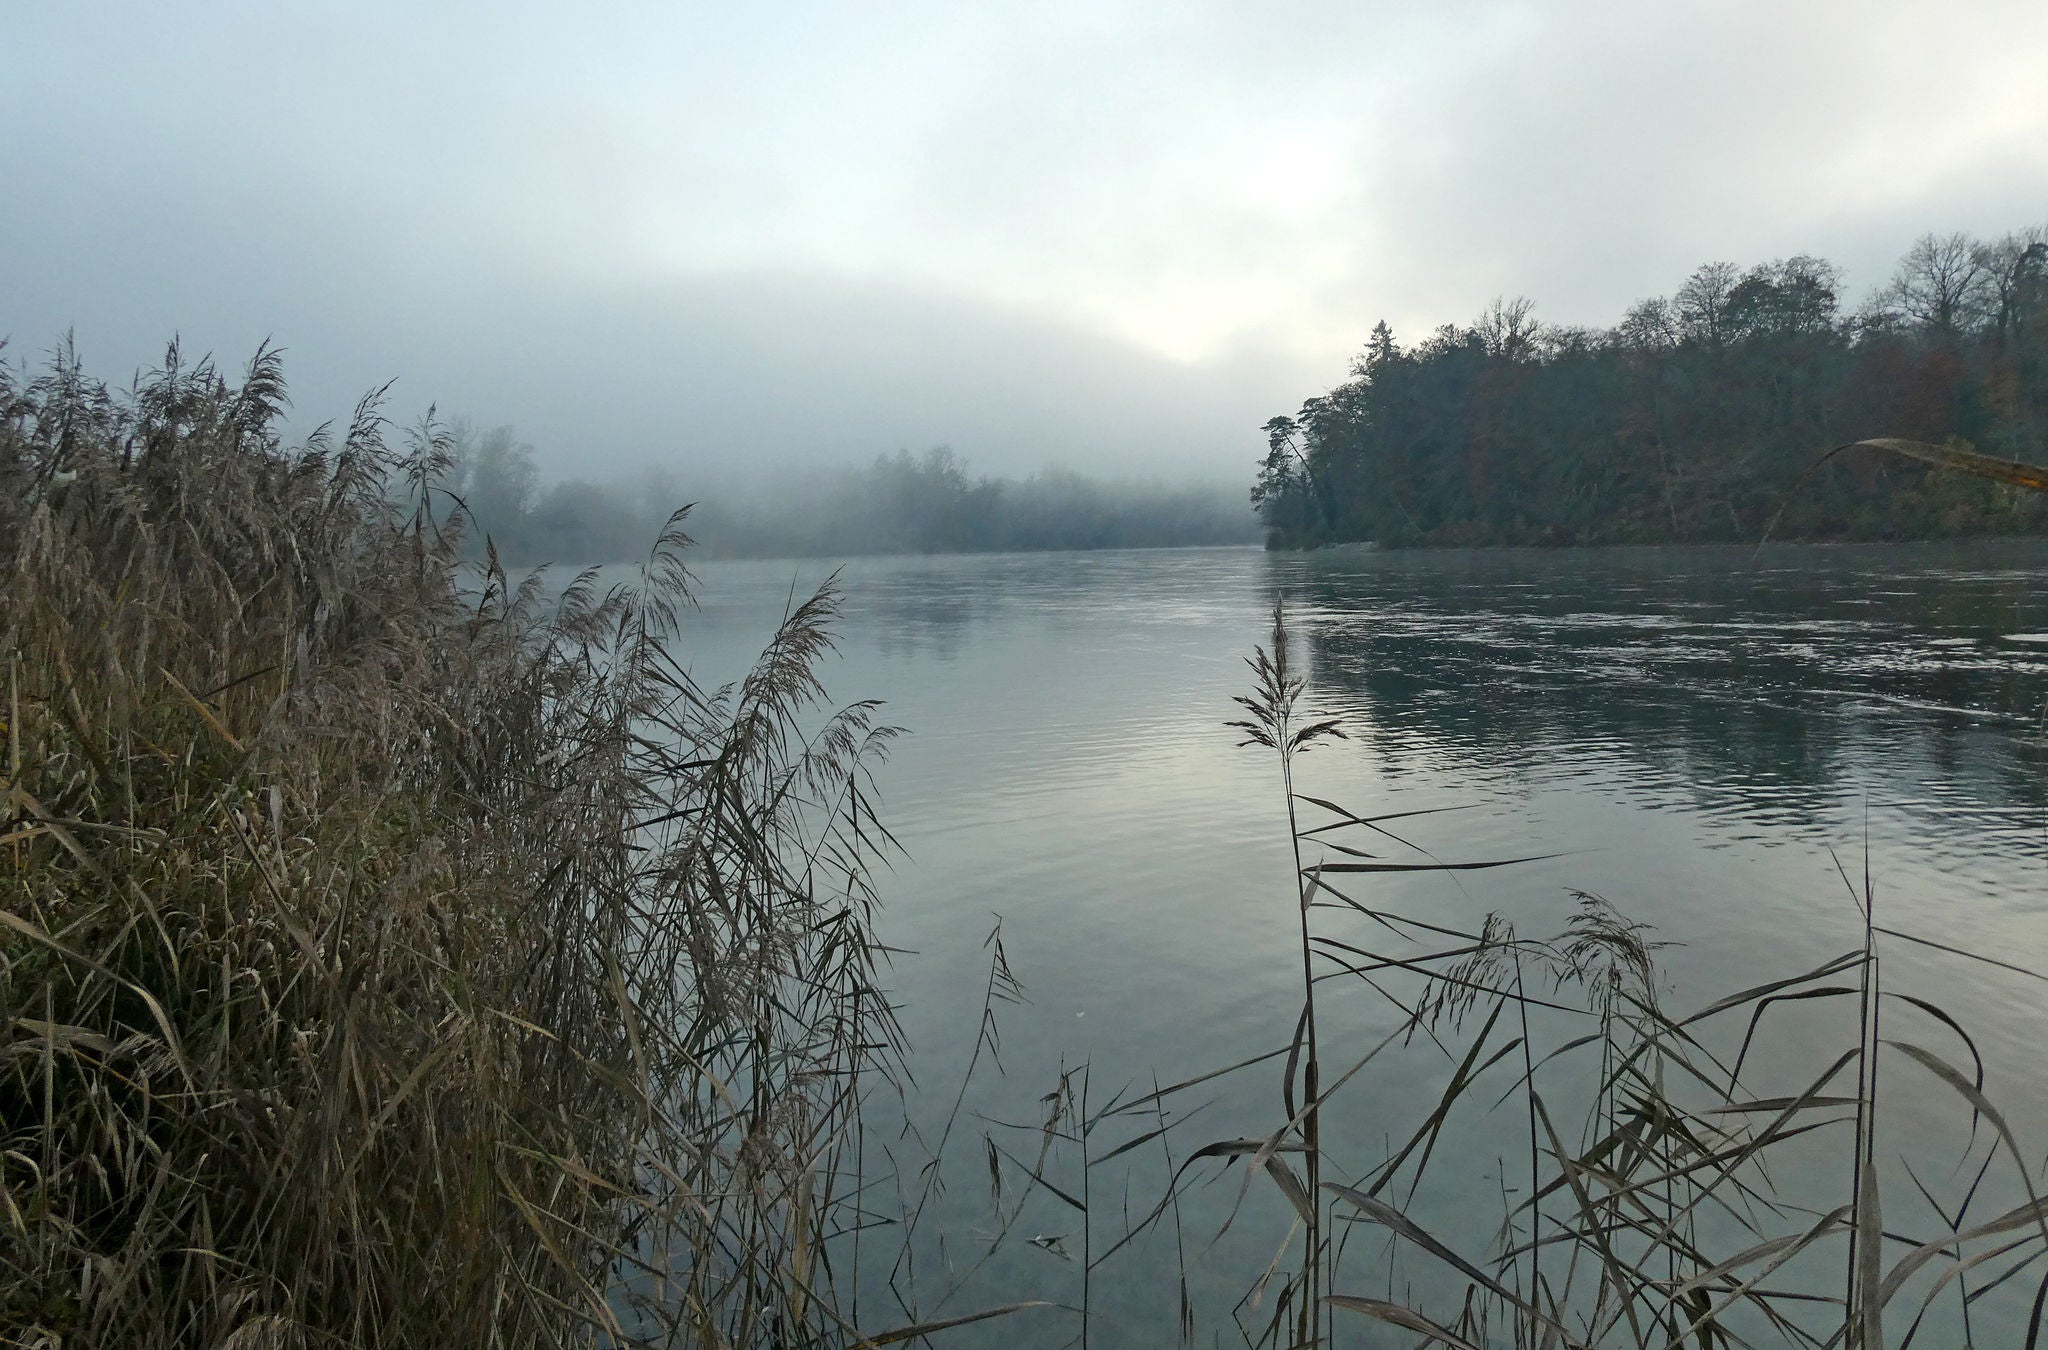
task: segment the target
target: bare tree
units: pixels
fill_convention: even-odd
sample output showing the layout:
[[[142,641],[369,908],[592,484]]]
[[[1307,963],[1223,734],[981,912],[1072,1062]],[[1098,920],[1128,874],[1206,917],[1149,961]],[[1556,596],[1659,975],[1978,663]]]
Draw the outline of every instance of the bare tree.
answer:
[[[1642,351],[1662,351],[1676,345],[1682,331],[1680,316],[1671,301],[1660,296],[1638,302],[1629,309],[1615,331],[1616,338],[1628,349]]]
[[[1675,306],[1683,334],[1687,339],[1718,348],[1727,338],[1727,310],[1728,298],[1740,275],[1736,265],[1725,262],[1712,262],[1699,267],[1680,288],[1675,298]]]
[[[1829,262],[1804,254],[1751,268],[1727,293],[1721,320],[1725,334],[1739,338],[1768,334],[1821,333],[1832,329],[1837,313],[1841,271]]]
[[[1992,301],[1993,287],[1982,250],[1965,235],[1959,232],[1943,236],[1927,233],[1917,240],[1901,263],[1888,290],[1895,304],[1905,315],[1937,334],[1951,337],[1985,318]]]
[[[1542,325],[1533,317],[1534,302],[1523,296],[1508,302],[1497,296],[1475,323],[1473,331],[1480,337],[1488,354],[1514,360],[1524,359],[1534,354],[1536,340]]]

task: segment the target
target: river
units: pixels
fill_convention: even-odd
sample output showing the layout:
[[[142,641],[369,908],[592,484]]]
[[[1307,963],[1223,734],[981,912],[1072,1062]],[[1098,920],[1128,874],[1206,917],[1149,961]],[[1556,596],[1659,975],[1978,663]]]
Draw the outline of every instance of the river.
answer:
[[[1283,1044],[1300,1005],[1300,970],[1285,812],[1273,759],[1227,731],[1276,598],[1284,595],[1311,708],[1347,732],[1297,762],[1297,790],[1373,813],[1458,808],[1402,822],[1408,839],[1444,860],[1559,855],[1499,870],[1372,879],[1374,905],[1462,928],[1497,910],[1525,933],[1556,931],[1587,891],[1655,930],[1664,1004],[1692,1009],[1729,990],[1797,972],[1861,944],[1864,887],[1888,927],[2038,969],[2048,966],[2048,739],[2048,543],[1270,555],[1249,549],[862,559],[845,565],[838,653],[823,673],[836,698],[880,697],[907,735],[882,773],[883,811],[905,851],[884,883],[883,937],[906,952],[892,969],[924,1110],[949,1101],[973,1049],[993,925],[1030,999],[1000,1009],[1001,1078],[984,1061],[969,1100],[994,1118],[1029,1119],[1062,1068],[1086,1062],[1097,1103],[1117,1088],[1185,1077]],[[1936,1001],[1971,1031],[1988,1067],[1987,1087],[2039,1161],[2048,1109],[2048,985],[1896,939],[1883,945],[1885,986]],[[732,679],[790,600],[829,570],[811,562],[705,562],[681,649],[700,680]],[[981,1294],[1075,1299],[1076,1222],[1057,1205],[1022,1219],[1042,1246],[1013,1240],[949,1313]],[[1887,1139],[1953,1161],[1963,1148],[1951,1092],[1912,1066],[1887,1066]],[[1475,1257],[1488,1251],[1477,1194],[1492,1185],[1494,1221],[1516,1175],[1479,1120],[1448,1135],[1473,1183],[1440,1207]],[[1171,1338],[1170,1256],[1153,1244],[1091,1294],[1104,1314]],[[1181,1147],[1281,1122],[1276,1065],[1218,1085],[1205,1123],[1185,1125]],[[1768,1022],[1763,1059],[1789,1065],[1854,1042],[1854,1017],[1813,1009]],[[1364,1153],[1414,1128],[1420,1068],[1350,1106],[1353,1141]],[[1285,1202],[1263,1187],[1246,1202],[1262,1211],[1213,1250],[1189,1223],[1190,1262],[1266,1261],[1284,1228]],[[955,1267],[987,1232],[986,1171],[972,1120],[972,1160],[945,1198]],[[1325,1030],[1326,1079],[1394,1016],[1359,990]],[[1978,1344],[2005,1344],[2040,1276],[2037,1268],[1979,1307]],[[1905,1010],[1891,1025],[1932,1046],[1944,1033]],[[1888,1227],[1925,1229],[1908,1195],[1887,1207]],[[1235,1175],[1199,1202],[1215,1210],[1236,1193]]]

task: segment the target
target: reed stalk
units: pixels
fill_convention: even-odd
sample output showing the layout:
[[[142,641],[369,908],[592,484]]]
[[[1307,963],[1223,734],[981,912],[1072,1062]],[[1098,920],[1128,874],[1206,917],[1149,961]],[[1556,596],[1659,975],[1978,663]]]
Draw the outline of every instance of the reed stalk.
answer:
[[[1275,599],[1269,648],[1258,648],[1248,662],[1255,674],[1254,693],[1236,701],[1250,713],[1250,719],[1229,724],[1244,734],[1243,745],[1258,745],[1274,751],[1279,766],[1293,865],[1291,884],[1297,913],[1303,999],[1296,1044],[1301,1060],[1303,1111],[1300,1125],[1309,1202],[1304,1218],[1305,1233],[1296,1345],[1309,1346],[1322,1343],[1320,1285],[1322,1260],[1320,1106],[1321,1087],[1316,1010],[1315,966],[1309,919],[1315,884],[1304,868],[1293,778],[1293,760],[1317,741],[1344,735],[1333,720],[1300,724],[1297,706],[1307,681],[1293,672],[1290,637],[1286,628],[1284,600]]]
[[[881,981],[873,868],[894,847],[874,815],[870,773],[894,735],[871,702],[834,706],[818,676],[836,619],[831,585],[792,608],[756,663],[728,687],[707,688],[679,656],[693,586],[679,513],[631,574],[513,579],[488,547],[466,564],[466,509],[447,489],[448,440],[431,419],[396,433],[373,396],[340,428],[287,447],[284,375],[267,349],[234,381],[176,349],[125,393],[88,379],[67,347],[34,379],[0,365],[0,652],[7,660],[5,805],[0,807],[0,1320],[17,1343],[159,1347],[703,1345],[850,1348],[920,1341],[1032,1305],[1015,1301],[969,1313],[945,1309],[1035,1201],[1081,1215],[1078,1341],[1106,1337],[1094,1311],[1098,1270],[1171,1221],[1179,1275],[1177,1339],[1197,1339],[1182,1238],[1183,1191],[1210,1168],[1241,1168],[1237,1206],[1268,1180],[1304,1234],[1300,1265],[1249,1342],[1305,1348],[1335,1343],[1340,1312],[1464,1350],[1493,1345],[1727,1350],[1738,1345],[1908,1347],[1954,1285],[1961,1326],[1984,1327],[1982,1298],[2037,1278],[2023,1330],[2041,1336],[2048,1235],[2041,1166],[1988,1094],[1982,1055],[1951,1015],[1879,980],[1887,943],[1906,942],[1992,979],[2044,979],[2025,964],[1878,923],[1866,866],[1860,943],[1677,1014],[1665,1007],[1658,942],[1598,897],[1578,894],[1560,932],[1531,939],[1497,914],[1471,924],[1390,909],[1359,885],[1402,873],[1452,875],[1541,860],[1451,860],[1410,840],[1435,811],[1367,814],[1301,791],[1296,757],[1345,733],[1307,712],[1308,680],[1277,601],[1231,727],[1278,759],[1292,865],[1302,1004],[1280,1048],[1126,1099],[1091,1099],[1092,1067],[1064,1068],[1042,1125],[999,1123],[983,1136],[999,1223],[986,1252],[931,1309],[916,1311],[914,1248],[955,1126],[968,1112],[965,1078],[902,1216],[893,1261],[862,1253],[871,1175],[865,1113],[870,1088],[901,1081],[902,1039]],[[1887,1228],[1879,1130],[1902,1088],[1885,1059],[1938,1083],[1987,1143],[1951,1210],[1905,1165],[1939,1227]],[[1511,1201],[1484,1250],[1428,1224],[1454,1119],[1494,1111],[1528,1160],[1529,1193]],[[1280,1124],[1176,1152],[1169,1135],[1195,1114],[1176,1107],[1283,1059]],[[1854,1042],[1775,1081],[1750,1061],[1758,1038],[1801,1016],[1857,1009]],[[1156,1142],[1169,1168],[1164,1193],[1119,1235],[1095,1170]],[[996,1006],[1022,997],[998,932],[967,1078],[997,1047]],[[1398,1056],[1421,1056],[1437,1078],[1430,1091],[1355,1091]],[[855,1294],[885,1273],[908,1323],[865,1326]],[[1386,1034],[1345,1045],[1331,999],[1367,999]],[[1370,1228],[1390,1253],[1368,1273],[1346,1268],[1347,1238]],[[1454,1296],[1408,1296],[1394,1278],[1409,1261]],[[1816,1180],[1815,1158],[1849,1154],[1848,1195]],[[1039,1134],[1035,1164],[994,1142],[1000,1126]],[[1358,1160],[1330,1141],[1383,1134],[1385,1150]],[[1021,1172],[1021,1192],[1006,1211],[1001,1176]]]
[[[893,845],[873,817],[870,772],[894,736],[872,702],[830,705],[819,677],[839,603],[832,585],[794,606],[757,662],[729,687],[700,686],[680,659],[692,591],[679,512],[637,568],[551,579],[463,561],[464,506],[448,491],[449,441],[432,419],[399,434],[368,397],[345,424],[287,446],[282,362],[265,348],[236,380],[171,345],[162,366],[119,393],[87,377],[67,345],[40,376],[0,365],[0,652],[7,659],[5,804],[0,815],[0,1322],[21,1345],[262,1346],[858,1345],[919,1337],[853,1323],[861,1101],[900,1065],[901,1041],[879,974],[872,867]]]

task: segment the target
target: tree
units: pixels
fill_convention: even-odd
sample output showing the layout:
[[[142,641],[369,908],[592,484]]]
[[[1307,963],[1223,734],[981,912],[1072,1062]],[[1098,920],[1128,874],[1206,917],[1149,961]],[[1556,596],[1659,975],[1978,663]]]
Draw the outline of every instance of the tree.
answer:
[[[1734,263],[1711,262],[1695,270],[1678,291],[1674,302],[1683,337],[1712,349],[1718,349],[1727,338],[1726,311],[1729,295],[1740,274]]]
[[[1533,318],[1534,302],[1523,296],[1508,302],[1497,296],[1476,322],[1473,330],[1479,337],[1488,355],[1514,361],[1525,359],[1534,353],[1541,324]]]
[[[1724,329],[1735,337],[1825,333],[1832,329],[1837,318],[1840,272],[1834,265],[1806,254],[1754,267],[1728,291],[1724,307]]]
[[[1900,290],[1922,315],[1910,320],[1895,297],[1851,319],[1842,314],[1843,275],[1832,263],[1804,253],[1746,268],[1715,261],[1695,270],[1673,298],[1639,301],[1606,333],[1537,323],[1528,300],[1495,300],[1470,328],[1443,326],[1404,353],[1381,324],[1337,388],[1266,424],[1266,451],[1254,495],[1277,546],[1355,539],[1438,545],[1585,543],[1751,538],[1771,518],[1785,537],[1897,537],[2037,530],[2048,524],[2048,502],[2016,503],[1983,486],[1907,470],[1908,493],[1873,472],[1800,478],[1818,448],[1883,434],[1938,441],[1953,435],[2014,459],[2048,459],[2048,231],[2023,233],[1974,252],[1964,236],[1923,239],[1900,270]],[[1927,342],[1921,326],[1946,327],[1954,340]]]
[[[465,423],[455,429],[456,485],[478,525],[504,548],[509,541],[522,539],[528,515],[532,512],[538,493],[538,474],[533,462],[531,446],[518,440],[511,426],[500,426],[479,434]]]
[[[1994,290],[1982,250],[1965,235],[1959,232],[1940,237],[1929,232],[1916,241],[1900,264],[1888,290],[1900,311],[1943,339],[1952,339],[1985,319]]]
[[[1351,369],[1354,376],[1370,376],[1400,358],[1401,352],[1389,326],[1383,319],[1376,323],[1369,336],[1364,354],[1353,361]]]
[[[1676,345],[1682,332],[1680,318],[1672,302],[1662,297],[1655,297],[1637,303],[1629,309],[1615,331],[1616,340],[1626,349],[1643,352],[1661,352]]]
[[[1294,418],[1282,415],[1271,418],[1261,429],[1267,434],[1268,450],[1260,465],[1260,471],[1251,491],[1251,504],[1263,511],[1276,507],[1282,499],[1298,491],[1307,478],[1307,463],[1299,448],[1299,428]]]
[[[2042,427],[2048,423],[2048,334],[2048,228],[2038,226],[2010,234],[1979,251],[1996,303],[1992,332],[1995,346],[2011,372],[2007,395],[2012,411],[2011,452],[2030,458],[2041,453]]]
[[[2044,277],[2048,277],[2048,227],[2034,226],[2008,234],[1994,243],[1980,246],[1977,251],[1977,258],[1987,277],[1987,289],[1994,306],[1993,326],[2001,333],[2016,325],[2025,311],[2029,300],[2039,295]]]
[[[1263,426],[1268,438],[1268,450],[1251,491],[1251,502],[1268,526],[1299,543],[1305,534],[1318,531],[1325,522],[1324,499],[1326,495],[1315,473],[1305,441],[1310,430],[1295,418],[1282,415],[1271,419]]]
[[[554,483],[538,500],[526,518],[526,545],[537,558],[548,561],[581,562],[593,559],[631,557],[636,550],[645,547],[646,535],[639,534],[639,523],[616,493],[587,482],[567,481]]]

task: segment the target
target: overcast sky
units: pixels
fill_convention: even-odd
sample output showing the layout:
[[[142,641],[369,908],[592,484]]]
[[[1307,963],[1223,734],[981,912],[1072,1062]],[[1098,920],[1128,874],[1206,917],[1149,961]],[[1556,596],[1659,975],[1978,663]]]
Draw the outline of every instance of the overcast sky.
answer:
[[[596,475],[637,464],[836,463],[948,442],[980,468],[1249,474],[1264,419],[1335,383],[1380,317],[1407,341],[1519,292],[1550,321],[1607,325],[1635,298],[1671,292],[1698,263],[1816,253],[1842,264],[1859,295],[1925,230],[1993,234],[2048,219],[2048,5],[2036,0],[1929,3],[1466,3],[865,0],[858,4],[186,3],[12,2],[0,31],[0,329],[31,361],[69,327],[93,371],[124,380],[172,335],[238,362],[267,334],[285,346],[300,418],[343,417],[361,390],[397,376],[395,411],[441,410],[519,428],[551,472]]]

